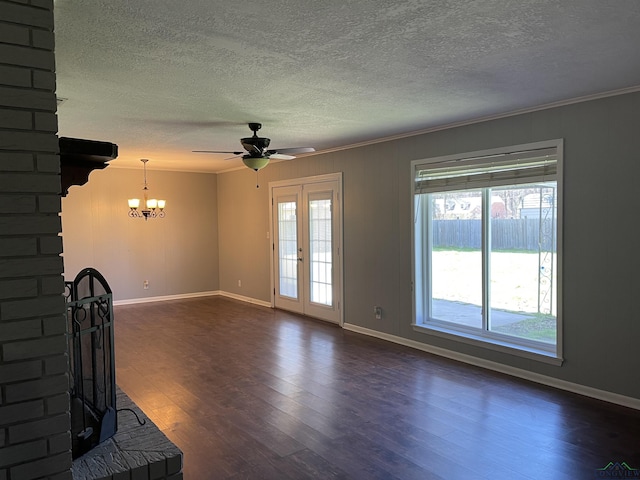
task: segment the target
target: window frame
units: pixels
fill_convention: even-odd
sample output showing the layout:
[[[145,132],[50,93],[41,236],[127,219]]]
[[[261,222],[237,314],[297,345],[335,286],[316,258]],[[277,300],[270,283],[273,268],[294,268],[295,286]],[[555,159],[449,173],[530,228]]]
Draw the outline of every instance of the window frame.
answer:
[[[563,363],[562,292],[563,200],[563,138],[510,146],[486,150],[468,152],[411,161],[411,211],[412,215],[411,228],[412,281],[412,327],[417,332],[455,341],[559,366]],[[541,149],[555,148],[557,161],[555,179],[557,183],[556,220],[557,243],[556,262],[557,273],[556,300],[556,339],[555,348],[549,348],[541,342],[511,336],[486,329],[476,328],[425,318],[422,323],[418,317],[418,309],[424,309],[425,302],[431,302],[430,298],[423,294],[425,282],[431,282],[431,269],[426,264],[426,256],[432,247],[430,235],[426,235],[426,239],[420,239],[422,247],[418,252],[416,244],[417,240],[418,207],[416,200],[419,193],[416,178],[416,171],[450,162],[467,162],[472,166],[483,158]],[[417,277],[417,262],[421,262],[421,272],[422,278]],[[488,272],[483,266],[482,276],[488,276]],[[483,244],[483,256],[487,253]],[[483,190],[483,195],[487,195],[487,190]],[[486,210],[488,202],[483,202]],[[483,215],[483,222],[488,221]],[[426,275],[422,275],[422,271],[426,271]]]

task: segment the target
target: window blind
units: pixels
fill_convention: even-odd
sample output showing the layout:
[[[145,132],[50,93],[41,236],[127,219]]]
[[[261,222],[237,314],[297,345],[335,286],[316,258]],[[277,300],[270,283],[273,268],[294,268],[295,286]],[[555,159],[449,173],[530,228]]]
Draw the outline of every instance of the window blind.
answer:
[[[483,157],[474,157],[455,159],[438,162],[419,164],[415,166],[415,194],[490,187],[508,185],[551,181],[557,179],[557,147],[548,148],[500,154]]]

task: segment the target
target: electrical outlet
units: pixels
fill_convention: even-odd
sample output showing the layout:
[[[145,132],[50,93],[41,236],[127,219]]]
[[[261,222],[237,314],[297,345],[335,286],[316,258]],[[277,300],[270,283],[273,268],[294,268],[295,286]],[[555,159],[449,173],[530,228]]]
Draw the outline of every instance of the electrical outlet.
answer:
[[[144,280],[143,283],[143,287],[144,289],[148,289],[149,287],[149,282],[148,280]]]
[[[377,306],[374,306],[374,314],[376,319],[381,319],[382,313],[382,311],[381,307]]]
[[[241,287],[242,286],[241,281],[242,280],[238,280],[238,287]]]

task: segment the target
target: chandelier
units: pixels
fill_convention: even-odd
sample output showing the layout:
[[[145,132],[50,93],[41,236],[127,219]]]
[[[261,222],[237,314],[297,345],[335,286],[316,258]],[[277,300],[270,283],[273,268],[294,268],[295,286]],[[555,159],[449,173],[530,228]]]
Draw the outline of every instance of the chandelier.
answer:
[[[128,215],[133,218],[144,218],[146,222],[150,218],[163,218],[165,215],[164,209],[167,201],[160,199],[148,199],[148,188],[146,174],[146,164],[149,159],[140,159],[143,164],[144,176],[144,183],[142,204],[142,208],[140,210],[141,199],[137,198],[128,199],[129,212]]]

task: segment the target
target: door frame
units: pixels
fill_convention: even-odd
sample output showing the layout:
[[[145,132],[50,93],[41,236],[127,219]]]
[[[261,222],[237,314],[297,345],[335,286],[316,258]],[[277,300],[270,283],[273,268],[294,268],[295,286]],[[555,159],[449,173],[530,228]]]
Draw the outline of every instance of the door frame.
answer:
[[[336,270],[336,277],[338,285],[336,285],[337,301],[337,309],[339,313],[339,318],[338,325],[343,328],[344,322],[344,263],[343,259],[344,255],[343,242],[343,203],[342,199],[343,187],[343,176],[342,172],[269,182],[268,186],[269,190],[269,239],[271,244],[270,261],[270,285],[271,307],[275,309],[275,292],[276,282],[275,275],[276,269],[275,265],[274,226],[273,208],[274,192],[275,188],[294,186],[302,186],[325,182],[337,182],[337,204],[334,209],[335,214],[337,217],[337,231],[333,233],[339,252],[334,267]]]

